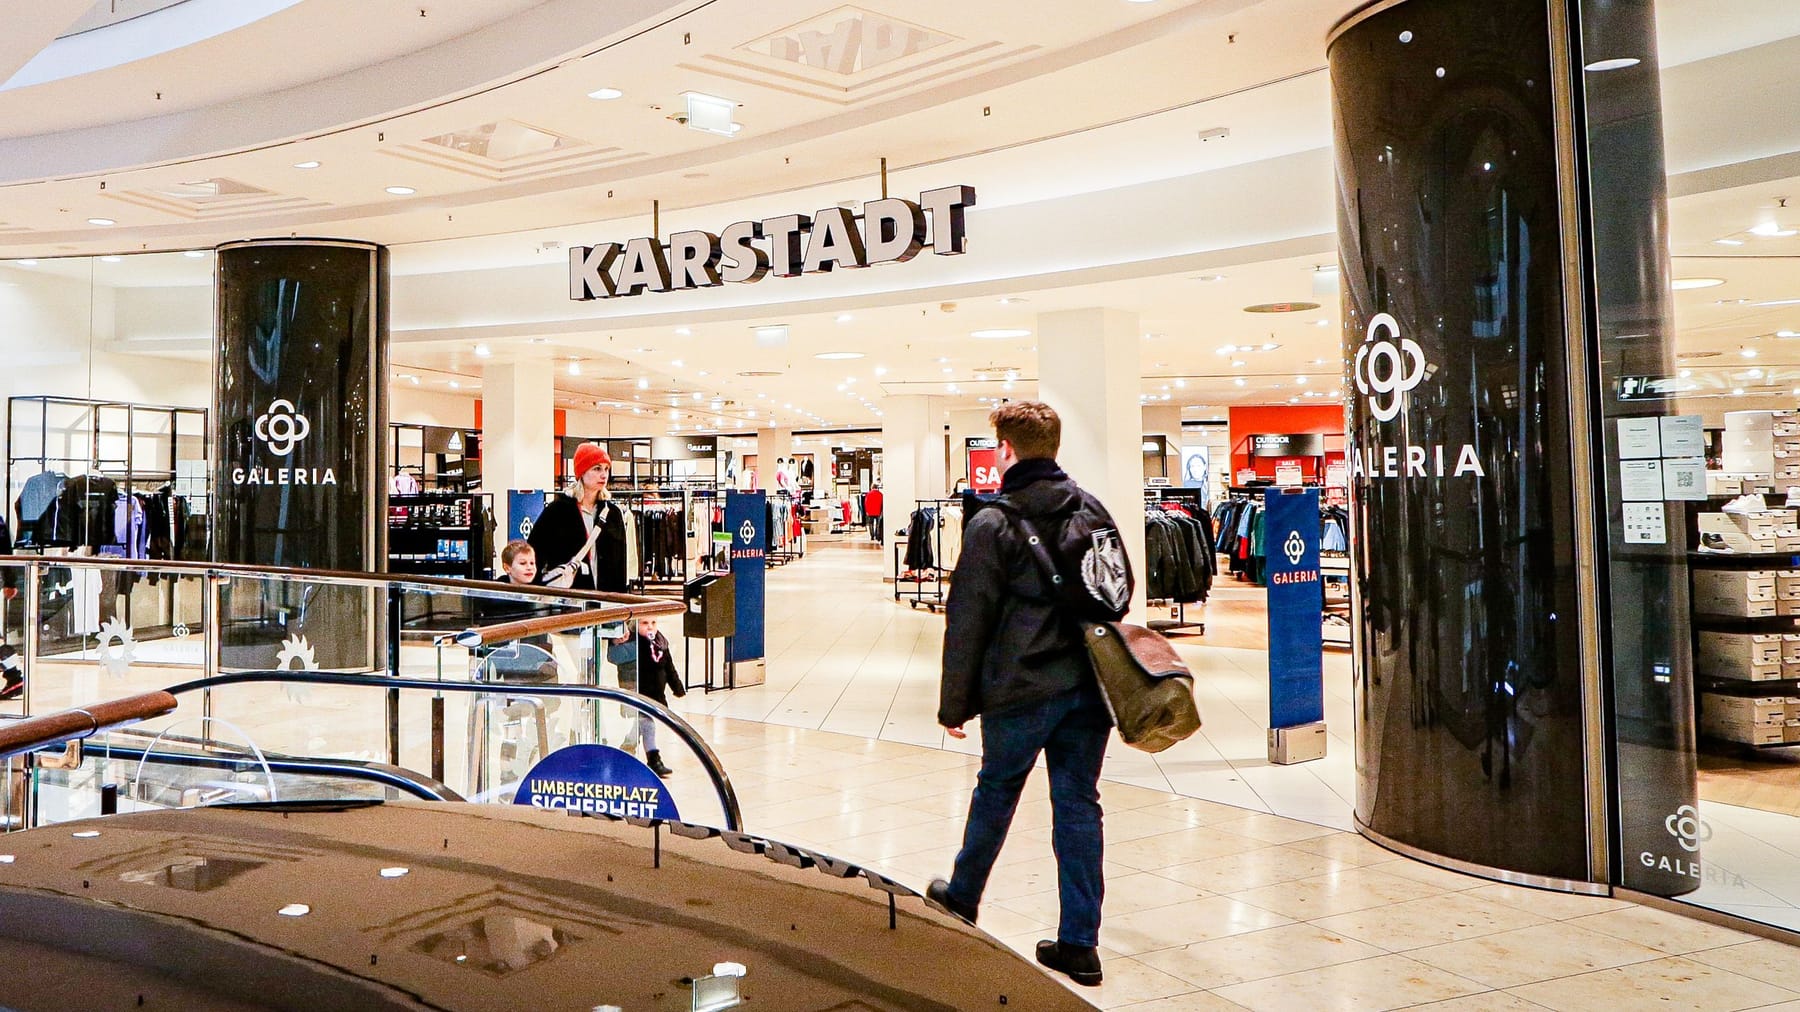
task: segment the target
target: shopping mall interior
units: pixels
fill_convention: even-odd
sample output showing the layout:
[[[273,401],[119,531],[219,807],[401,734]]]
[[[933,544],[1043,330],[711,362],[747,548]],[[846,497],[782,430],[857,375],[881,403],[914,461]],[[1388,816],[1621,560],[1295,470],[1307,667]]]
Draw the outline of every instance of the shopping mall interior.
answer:
[[[1667,204],[1629,209],[1666,229],[1672,363],[1665,373],[1605,376],[1609,390],[1700,421],[1707,489],[1668,505],[1694,577],[1680,595],[1699,806],[1678,838],[1699,886],[1654,903],[1603,888],[1560,892],[1382,846],[1359,834],[1355,559],[1383,551],[1352,521],[1365,469],[1347,432],[1366,320],[1347,317],[1328,41],[1354,0],[1134,0],[816,5],[718,0],[492,0],[479,4],[245,0],[39,0],[0,45],[0,389],[6,397],[7,603],[5,717],[45,714],[247,666],[365,672],[332,643],[331,616],[358,615],[354,587],[313,587],[337,601],[273,662],[233,663],[231,634],[207,576],[156,564],[244,562],[220,554],[219,391],[236,380],[219,347],[229,259],[249,240],[341,239],[385,249],[385,345],[369,387],[386,554],[368,572],[493,585],[502,549],[571,478],[576,444],[599,442],[613,459],[611,494],[637,524],[627,593],[676,601],[661,623],[689,691],[668,703],[717,754],[750,831],[861,863],[921,891],[955,856],[982,746],[937,725],[938,678],[965,492],[997,488],[988,412],[1004,402],[1044,398],[1065,414],[1065,466],[1119,516],[1139,569],[1133,618],[1166,632],[1191,670],[1203,729],[1156,755],[1112,742],[1103,773],[1108,880],[1096,1006],[1127,1009],[1800,1007],[1800,871],[1800,630],[1800,536],[1784,477],[1799,477],[1800,312],[1800,5],[1782,0],[1656,0],[1653,56],[1585,53],[1590,78],[1658,71]],[[490,798],[579,728],[577,699],[394,703],[351,684],[234,686],[155,729],[243,750],[431,769],[466,796]],[[1275,485],[1316,489],[1321,509],[1323,757],[1289,764],[1269,759],[1271,614],[1263,545],[1248,526]],[[728,666],[734,646],[683,634],[683,587],[719,566],[728,491],[763,492],[770,503],[760,657]],[[1049,804],[1036,774],[982,911],[981,928],[1025,957],[1058,919]],[[812,236],[753,279],[673,256],[677,237],[809,215]],[[397,635],[386,645],[389,675],[464,678],[481,660],[443,637]],[[898,197],[931,208],[932,243],[874,262],[873,203]],[[53,512],[102,475],[120,498],[120,538],[67,538]],[[47,773],[33,819],[98,816],[104,768]],[[699,822],[716,818],[700,752],[665,743],[672,790]],[[213,782],[126,792],[143,808],[253,800],[254,790]],[[1162,527],[1194,532],[1206,551],[1149,565],[1144,546]],[[618,687],[618,670],[571,636],[555,660]],[[142,560],[141,575],[55,563],[71,552]],[[586,262],[609,249],[649,279],[635,290]],[[629,721],[595,704],[599,741],[633,740]],[[827,221],[848,225],[847,253],[816,250]],[[1464,42],[1421,33],[1435,60],[1453,65]],[[131,534],[134,498],[169,536]]]

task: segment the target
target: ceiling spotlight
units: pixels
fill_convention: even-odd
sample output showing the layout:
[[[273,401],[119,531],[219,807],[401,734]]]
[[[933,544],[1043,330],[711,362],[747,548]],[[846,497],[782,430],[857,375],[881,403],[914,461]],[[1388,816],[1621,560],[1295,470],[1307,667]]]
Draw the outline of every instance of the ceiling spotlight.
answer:
[[[40,262],[36,259],[23,259],[16,262],[20,265],[29,267],[35,266]]]
[[[1174,386],[1178,389],[1185,389],[1187,384],[1185,378],[1178,378],[1174,380]]]
[[[851,322],[853,318],[852,314],[846,313],[841,313],[836,318],[836,322],[841,324]]]
[[[1215,283],[1227,280],[1226,276],[1217,274],[1201,275],[1190,278],[1190,280],[1208,283]]]
[[[880,377],[886,375],[888,371],[885,366],[876,366],[874,370],[875,376]]]
[[[1245,386],[1247,382],[1244,378],[1240,377],[1233,380],[1235,386],[1241,387]]]
[[[123,257],[115,255],[107,255],[100,258],[101,262],[110,264],[122,262]]]
[[[1748,359],[1753,359],[1757,357],[1758,353],[1754,348],[1745,348],[1740,351],[1741,357]]]
[[[1743,396],[1745,392],[1744,388],[1739,387],[1732,390],[1734,396]]]
[[[1723,238],[1714,240],[1714,244],[1723,246],[1734,247],[1739,247],[1745,245],[1745,241],[1739,239]]]
[[[1720,286],[1725,283],[1724,279],[1703,277],[1675,279],[1672,283],[1672,289],[1676,291],[1684,291],[1710,288]]]
[[[992,340],[1028,337],[1031,333],[1029,329],[1010,328],[981,329],[971,332],[970,337],[977,339]]]
[[[682,359],[672,359],[670,365],[675,368],[682,368],[684,364]]]
[[[568,366],[568,374],[571,376],[581,376],[581,369],[579,360],[571,360]],[[646,385],[646,381],[640,380],[640,388]]]
[[[1686,379],[1692,376],[1692,369],[1681,369],[1678,374],[1679,378]]]
[[[411,195],[417,192],[414,187],[399,185],[393,185],[385,188],[387,193],[394,195]]]
[[[814,355],[815,359],[830,361],[853,360],[865,357],[863,352],[837,351],[818,353]]]
[[[111,226],[116,224],[115,219],[100,217],[92,217],[86,220],[88,224],[96,226]]]
[[[1748,231],[1754,235],[1767,238],[1784,237],[1789,237],[1800,234],[1800,230],[1783,228],[1780,224],[1773,222],[1763,222],[1751,227]]]
[[[605,101],[620,99],[623,95],[622,90],[612,87],[602,87],[586,94],[591,99]]]
[[[459,381],[453,379],[448,381],[448,385],[450,389],[460,389],[461,385]]]
[[[475,356],[485,358],[491,356],[491,350],[487,344],[483,343],[476,345],[473,349]]]
[[[317,160],[308,160],[299,162],[293,164],[293,168],[307,170],[319,168],[322,163]]]
[[[208,251],[200,250],[188,250],[183,253],[184,257],[197,259],[202,258],[208,255]]]
[[[282,916],[294,917],[305,916],[311,912],[311,908],[307,904],[294,903],[290,903],[279,908],[277,913]]]

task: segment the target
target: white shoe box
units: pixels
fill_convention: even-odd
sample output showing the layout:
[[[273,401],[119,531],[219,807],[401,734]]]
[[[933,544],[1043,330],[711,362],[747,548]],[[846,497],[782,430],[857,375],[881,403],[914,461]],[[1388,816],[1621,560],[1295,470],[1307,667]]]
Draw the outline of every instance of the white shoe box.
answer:
[[[1779,744],[1788,740],[1787,707],[1785,697],[1744,697],[1715,693],[1702,693],[1700,720],[1702,732],[1714,737],[1755,744]],[[1800,730],[1800,721],[1796,721],[1796,728]]]
[[[1731,669],[1755,666],[1781,666],[1783,662],[1784,637],[1780,634],[1761,634],[1703,631],[1698,636],[1697,662],[1704,667]]]
[[[1757,602],[1769,602],[1778,600],[1778,573],[1770,570],[1718,570],[1696,569],[1693,573],[1694,597]]]
[[[1781,659],[1784,664],[1800,664],[1800,634],[1784,634],[1781,638]],[[1796,703],[1800,703],[1800,697],[1796,697]]]

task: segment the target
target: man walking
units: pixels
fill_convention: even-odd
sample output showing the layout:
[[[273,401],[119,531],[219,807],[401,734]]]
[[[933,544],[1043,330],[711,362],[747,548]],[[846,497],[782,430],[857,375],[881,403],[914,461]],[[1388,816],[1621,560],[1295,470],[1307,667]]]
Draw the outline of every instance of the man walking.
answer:
[[[970,518],[947,600],[939,721],[953,737],[964,738],[963,724],[979,714],[983,721],[983,759],[951,880],[933,880],[926,896],[939,907],[972,922],[1029,774],[1040,752],[1046,755],[1053,812],[1053,848],[1057,859],[1060,915],[1057,939],[1038,942],[1037,961],[1085,986],[1101,984],[1102,972],[1097,950],[1102,898],[1102,816],[1097,785],[1112,723],[1078,632],[1059,610],[1049,576],[1038,564],[1014,511],[1050,544],[1076,510],[1085,507],[1104,517],[1106,511],[1063,472],[1054,460],[1060,444],[1060,418],[1040,401],[1004,404],[989,416],[997,436],[1004,508],[985,508]]]

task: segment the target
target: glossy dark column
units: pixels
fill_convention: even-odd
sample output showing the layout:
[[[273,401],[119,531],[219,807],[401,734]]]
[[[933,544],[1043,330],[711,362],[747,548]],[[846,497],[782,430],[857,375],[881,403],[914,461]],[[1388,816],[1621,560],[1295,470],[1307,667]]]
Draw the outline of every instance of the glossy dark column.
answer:
[[[1352,467],[1355,520],[1357,819],[1381,838],[1461,863],[1570,882],[1589,879],[1581,647],[1571,525],[1572,441],[1549,36],[1544,0],[1413,0],[1369,16],[1337,36],[1329,49],[1335,108],[1346,360],[1360,364],[1348,414],[1351,446],[1365,464]],[[1404,466],[1411,447],[1425,448],[1426,474]],[[1465,447],[1478,467],[1438,468],[1438,446],[1446,459],[1464,461]],[[1381,313],[1398,326],[1369,333]],[[1380,342],[1395,348],[1399,358],[1373,352]]]
[[[386,424],[387,253],[375,245],[335,241],[269,240],[221,246],[217,258],[217,342],[214,423],[215,560],[223,562],[360,571],[385,569],[386,487],[381,475]]]
[[[1644,892],[1673,896],[1701,885],[1701,857],[1670,832],[1670,819],[1697,801],[1693,676],[1686,541],[1688,503],[1665,503],[1671,535],[1666,545],[1628,544],[1624,541],[1617,419],[1675,414],[1675,335],[1669,297],[1667,199],[1655,17],[1652,0],[1588,0],[1581,5],[1581,67],[1579,96],[1587,140],[1583,165],[1593,268],[1589,311],[1594,323],[1605,488],[1603,531],[1608,547],[1603,581],[1611,606],[1610,669],[1613,704],[1617,883]]]
[[[386,569],[387,487],[383,476],[386,415],[388,251],[372,244],[325,240],[270,240],[229,244],[218,249],[213,447],[214,558],[219,562],[371,572]],[[242,579],[227,584],[223,607],[234,619],[221,630],[222,658],[226,667],[274,668],[293,650],[308,647],[319,666],[361,671],[379,667],[385,654],[386,622],[382,593],[365,587]]]

